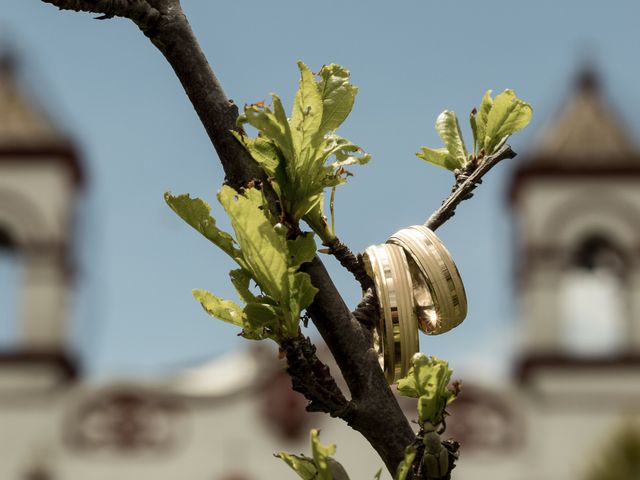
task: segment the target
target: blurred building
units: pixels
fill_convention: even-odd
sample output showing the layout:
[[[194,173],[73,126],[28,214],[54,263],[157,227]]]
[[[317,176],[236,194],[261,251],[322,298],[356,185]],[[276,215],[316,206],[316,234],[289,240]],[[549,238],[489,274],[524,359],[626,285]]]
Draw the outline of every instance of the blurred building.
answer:
[[[70,288],[74,282],[73,241],[74,212],[83,187],[82,159],[70,140],[18,85],[10,56],[5,56],[0,65],[0,480],[107,480],[120,479],[259,480],[294,477],[284,464],[268,457],[268,451],[308,451],[308,429],[322,426],[324,442],[338,443],[340,455],[353,479],[372,478],[382,463],[366,443],[343,423],[304,412],[305,400],[290,390],[290,382],[272,349],[248,349],[172,377],[144,383],[129,381],[97,385],[83,380],[82,369],[67,342]],[[489,478],[494,480],[581,479],[606,442],[622,424],[640,416],[640,155],[600,92],[595,74],[585,71],[560,113],[545,129],[512,180],[510,198],[517,236],[517,279],[526,343],[517,366],[514,384],[500,390],[466,384],[461,397],[453,406],[447,432],[462,443],[463,459],[453,475],[459,480]],[[414,403],[402,400],[408,416],[415,419]]]

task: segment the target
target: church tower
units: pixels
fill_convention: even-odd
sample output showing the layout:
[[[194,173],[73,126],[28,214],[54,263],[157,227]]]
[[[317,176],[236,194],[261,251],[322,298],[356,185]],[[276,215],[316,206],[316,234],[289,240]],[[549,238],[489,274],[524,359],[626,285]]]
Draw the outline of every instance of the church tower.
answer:
[[[574,94],[553,122],[547,126],[513,179],[511,198],[517,221],[519,285],[527,355],[584,359],[608,359],[640,353],[640,154],[610,107],[603,99],[595,73],[589,70],[580,74]]]
[[[12,379],[20,378],[21,386],[27,378],[47,378],[46,382],[70,380],[76,376],[78,369],[66,341],[67,323],[70,313],[69,304],[73,273],[72,248],[75,204],[83,179],[81,163],[75,148],[69,139],[31,99],[19,85],[14,56],[5,53],[0,60],[0,392],[13,389]],[[25,372],[38,372],[34,376]]]
[[[581,478],[592,457],[621,425],[633,418],[640,418],[640,154],[617,116],[602,95],[598,79],[593,70],[585,70],[579,76],[569,100],[543,131],[513,177],[509,196],[515,216],[517,284],[524,343],[517,370],[523,400],[528,407],[528,442],[527,460],[537,479]]]

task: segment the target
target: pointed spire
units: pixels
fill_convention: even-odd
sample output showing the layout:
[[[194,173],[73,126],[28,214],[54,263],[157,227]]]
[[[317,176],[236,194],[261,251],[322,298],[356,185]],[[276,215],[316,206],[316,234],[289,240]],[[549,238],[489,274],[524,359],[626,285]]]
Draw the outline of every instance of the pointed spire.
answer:
[[[600,90],[600,80],[597,72],[594,66],[590,64],[586,64],[578,74],[575,82],[577,91],[588,92],[586,91],[594,92],[597,94]]]
[[[20,86],[19,77],[19,62],[13,51],[3,47],[0,51],[0,148],[19,148],[24,146],[32,149],[38,147],[59,147],[68,143],[67,138],[47,115],[26,93]]]
[[[61,130],[57,124],[52,120],[21,84],[18,58],[12,49],[0,43],[0,162],[29,161],[33,160],[61,162],[65,163],[72,173],[73,179],[76,185],[81,185],[83,181],[83,168],[75,147],[69,136]]]
[[[635,147],[622,123],[612,107],[605,100],[601,92],[599,76],[593,66],[588,64],[577,75],[573,94],[554,119],[544,128],[530,156],[534,164],[554,165],[559,168],[576,167],[609,167],[638,161]]]

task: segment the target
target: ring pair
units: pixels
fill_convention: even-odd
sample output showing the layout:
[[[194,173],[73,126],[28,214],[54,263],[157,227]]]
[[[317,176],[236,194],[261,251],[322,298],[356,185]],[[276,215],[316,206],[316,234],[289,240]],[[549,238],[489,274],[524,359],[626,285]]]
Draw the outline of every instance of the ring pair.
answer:
[[[385,244],[369,246],[364,253],[365,269],[374,282],[379,304],[379,322],[374,331],[374,345],[378,353],[381,366],[389,383],[393,383],[408,373],[413,355],[419,350],[418,329],[429,335],[441,334],[460,324],[465,318],[467,311],[467,300],[460,275],[448,251],[432,230],[417,224],[394,233]]]

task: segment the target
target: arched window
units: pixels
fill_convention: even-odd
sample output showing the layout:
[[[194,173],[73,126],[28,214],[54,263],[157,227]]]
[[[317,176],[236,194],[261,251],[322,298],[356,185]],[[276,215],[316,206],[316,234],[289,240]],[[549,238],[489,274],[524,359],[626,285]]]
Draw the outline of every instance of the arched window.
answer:
[[[0,225],[0,349],[5,349],[9,347],[15,346],[18,337],[19,295],[21,280],[21,256],[18,248],[12,237],[7,229]]]
[[[588,356],[609,355],[619,352],[625,348],[628,335],[628,299],[626,281],[626,266],[624,256],[618,248],[603,235],[594,234],[585,238],[574,251],[566,271],[564,272],[560,288],[560,306],[563,323],[563,335],[564,345],[570,353]]]

